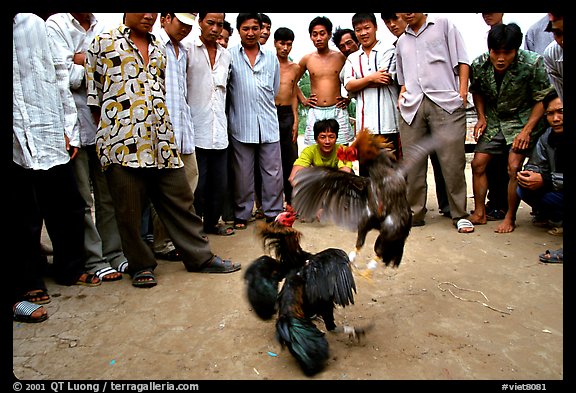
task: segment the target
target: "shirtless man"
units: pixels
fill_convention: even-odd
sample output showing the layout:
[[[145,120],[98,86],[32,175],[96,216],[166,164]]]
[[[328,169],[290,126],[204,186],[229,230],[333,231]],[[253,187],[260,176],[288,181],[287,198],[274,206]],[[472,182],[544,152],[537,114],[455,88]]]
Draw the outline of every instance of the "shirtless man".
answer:
[[[298,77],[300,68],[298,64],[290,61],[288,57],[291,51],[294,38],[294,34],[292,30],[284,27],[279,27],[274,34],[274,44],[280,65],[280,87],[275,99],[275,104],[277,109],[280,132],[280,139],[283,173],[285,203],[291,206],[292,186],[288,179],[292,170],[293,163],[298,158],[298,147],[297,143],[298,131],[298,99],[296,94]]]
[[[350,99],[341,96],[341,84],[339,76],[346,59],[345,55],[339,51],[330,49],[328,45],[332,35],[332,23],[327,17],[316,17],[310,22],[309,31],[310,37],[317,50],[302,57],[299,63],[300,69],[297,81],[308,70],[310,75],[311,91],[310,97],[304,100],[303,104],[310,107],[307,118],[307,123],[304,140],[305,145],[311,145],[316,143],[314,139],[313,128],[314,123],[318,120],[333,118],[337,120],[340,128],[337,143],[342,144],[349,144],[355,136],[350,124],[347,108]]]

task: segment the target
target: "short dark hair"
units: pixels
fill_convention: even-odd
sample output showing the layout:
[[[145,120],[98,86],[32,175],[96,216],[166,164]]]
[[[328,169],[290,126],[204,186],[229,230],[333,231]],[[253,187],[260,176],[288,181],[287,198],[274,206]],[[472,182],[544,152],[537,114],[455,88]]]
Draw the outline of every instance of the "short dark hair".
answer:
[[[546,95],[542,101],[545,111],[552,100],[559,98],[559,96],[556,90],[554,88],[551,92]]]
[[[339,129],[339,124],[337,120],[333,118],[328,119],[319,120],[314,123],[313,129],[314,135],[314,139],[317,140],[320,133],[324,132],[328,132],[330,131],[334,133],[337,138]]]
[[[377,23],[375,14],[373,13],[357,13],[352,16],[352,25],[353,27],[360,23],[367,21],[369,21],[373,23],[373,25],[377,27]]]
[[[269,16],[263,13],[260,13],[262,23],[268,23],[271,27],[272,23],[271,20]]]
[[[337,46],[339,45],[343,35],[348,34],[350,34],[353,40],[359,45],[359,41],[353,30],[349,28],[343,28],[337,27],[334,32],[332,39],[333,43]]]
[[[223,29],[228,31],[230,37],[233,33],[233,29],[230,23],[226,20],[224,20],[223,25]]]
[[[331,35],[333,26],[331,20],[324,16],[317,16],[319,17],[316,17],[310,22],[309,27],[309,34],[311,34],[314,27],[318,25],[324,26],[329,34]]]
[[[389,20],[396,20],[400,18],[397,14],[398,13],[384,12],[380,14],[382,20],[385,22]]]
[[[262,27],[262,21],[261,14],[259,13],[239,13],[236,20],[236,28],[239,30],[243,22],[250,19],[256,19],[258,22],[260,27]]]
[[[518,50],[522,43],[523,35],[519,26],[515,23],[503,24],[504,23],[493,26],[489,31],[487,39],[488,49],[491,50]]]
[[[199,21],[202,21],[206,16],[208,12],[200,12],[199,11],[198,16]],[[226,14],[225,13],[221,13],[223,14],[223,18],[225,18]]]
[[[294,32],[290,29],[286,27],[280,27],[275,31],[274,36],[274,40],[290,41],[294,41],[295,36]]]

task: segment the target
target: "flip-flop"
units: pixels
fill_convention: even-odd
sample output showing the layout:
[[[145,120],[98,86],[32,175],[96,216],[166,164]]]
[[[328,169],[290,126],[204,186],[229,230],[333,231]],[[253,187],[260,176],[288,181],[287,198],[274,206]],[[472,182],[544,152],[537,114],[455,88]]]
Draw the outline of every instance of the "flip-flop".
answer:
[[[40,289],[36,290],[32,290],[27,292],[22,298],[22,300],[32,303],[40,305],[47,304],[51,302],[51,299],[47,291],[43,289]],[[37,300],[32,300],[34,299],[39,299]]]
[[[241,269],[241,264],[233,262],[229,260],[225,260],[215,254],[212,259],[207,263],[202,266],[197,272],[202,273],[229,273],[237,271]]]
[[[155,276],[153,272],[149,269],[145,269],[134,274],[133,277],[132,285],[136,287],[143,288],[149,288],[157,285],[157,281]]]
[[[563,248],[561,248],[557,250],[546,250],[545,253],[539,255],[539,258],[540,262],[547,263],[563,263]]]
[[[470,233],[474,232],[474,225],[470,220],[466,219],[459,219],[456,224],[456,227],[458,231],[458,233]],[[470,230],[465,230],[467,229],[472,229]]]
[[[92,273],[84,273],[81,275],[86,274],[86,276],[85,280],[81,280],[80,277],[78,279],[75,285],[79,285],[93,287],[101,285],[102,281],[94,274]],[[96,277],[97,281],[93,281]]]
[[[245,220],[236,219],[234,225],[234,229],[237,230],[245,230],[247,227],[247,221]]]
[[[109,266],[98,270],[93,273],[102,281],[107,282],[117,281],[123,279],[122,274],[115,269]],[[115,277],[108,277],[111,275],[115,273],[119,275]]]
[[[43,306],[33,303],[26,301],[21,301],[16,304],[13,313],[13,320],[18,322],[35,323],[45,321],[48,317],[47,313],[43,314],[39,317],[35,318],[31,316],[35,311],[43,307]]]

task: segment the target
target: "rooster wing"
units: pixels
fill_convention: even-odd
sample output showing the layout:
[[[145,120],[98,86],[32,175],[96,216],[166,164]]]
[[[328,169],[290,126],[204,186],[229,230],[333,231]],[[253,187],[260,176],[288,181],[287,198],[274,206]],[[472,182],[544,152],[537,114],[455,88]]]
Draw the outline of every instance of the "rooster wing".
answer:
[[[297,172],[294,178],[294,183],[292,203],[300,218],[307,220],[313,220],[321,210],[321,219],[331,221],[337,225],[353,231],[357,230],[358,224],[367,213],[367,206],[369,202],[370,179],[328,167],[307,167]]]
[[[329,248],[310,257],[306,266],[302,268],[303,274],[305,278],[305,291],[308,301],[312,304],[320,302],[329,302],[344,307],[354,303],[354,293],[356,293],[356,287],[348,256],[342,249]]]

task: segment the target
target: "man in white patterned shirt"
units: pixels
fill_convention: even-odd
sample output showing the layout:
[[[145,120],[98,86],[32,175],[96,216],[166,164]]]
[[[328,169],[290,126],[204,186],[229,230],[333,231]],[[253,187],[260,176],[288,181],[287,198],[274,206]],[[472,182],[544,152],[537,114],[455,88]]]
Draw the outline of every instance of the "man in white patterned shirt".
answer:
[[[237,29],[241,39],[241,43],[229,48],[232,59],[231,73],[228,89],[230,100],[228,124],[233,152],[232,157],[235,179],[235,229],[245,229],[254,207],[254,175],[256,156],[259,164],[256,168],[262,174],[262,209],[267,220],[271,222],[283,210],[283,179],[281,161],[279,126],[277,113],[274,99],[279,89],[280,81],[280,66],[275,52],[262,47],[258,42],[262,21],[259,13],[247,14],[240,13],[237,18]]]

